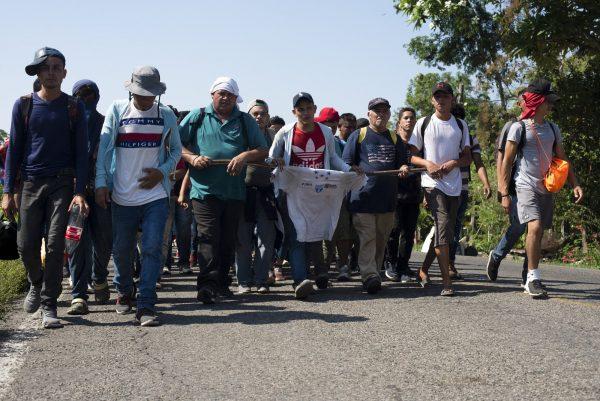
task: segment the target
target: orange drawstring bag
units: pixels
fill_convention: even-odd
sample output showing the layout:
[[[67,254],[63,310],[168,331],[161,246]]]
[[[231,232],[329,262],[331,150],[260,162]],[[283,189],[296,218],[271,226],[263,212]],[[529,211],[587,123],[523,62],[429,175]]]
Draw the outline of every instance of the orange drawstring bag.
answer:
[[[543,181],[545,187],[549,192],[554,193],[559,192],[565,184],[567,180],[569,172],[569,163],[555,156],[550,161],[550,165],[547,172],[545,173]],[[542,150],[547,160],[549,160],[549,158],[543,148],[534,124],[530,119],[530,127],[536,137],[538,144],[538,149]]]

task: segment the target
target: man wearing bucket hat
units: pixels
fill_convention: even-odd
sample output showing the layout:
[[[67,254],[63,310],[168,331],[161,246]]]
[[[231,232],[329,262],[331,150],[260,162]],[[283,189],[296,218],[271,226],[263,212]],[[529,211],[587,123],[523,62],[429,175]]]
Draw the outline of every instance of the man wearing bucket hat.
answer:
[[[554,156],[568,162],[564,149],[562,136],[557,126],[545,118],[552,110],[559,97],[551,88],[550,82],[544,79],[538,79],[531,83],[522,96],[524,104],[520,119],[511,126],[507,138],[501,172],[498,183],[503,208],[509,213],[511,206],[511,198],[509,192],[509,184],[513,167],[513,160],[517,160],[515,164],[516,173],[515,178],[518,217],[521,224],[527,224],[526,248],[528,264],[528,271],[524,291],[534,298],[547,296],[538,267],[541,251],[542,231],[552,227],[553,197],[544,184],[544,178],[551,165]],[[583,197],[583,192],[577,181],[573,167],[569,162],[568,180],[573,189],[575,203],[580,203]]]
[[[212,101],[208,106],[191,111],[180,124],[181,141],[185,145],[182,157],[190,166],[191,189],[190,196],[198,232],[198,263],[200,270],[197,282],[197,299],[205,304],[213,304],[217,294],[228,296],[232,295],[229,285],[229,270],[233,263],[237,229],[246,196],[245,169],[247,163],[265,160],[267,144],[265,139],[253,117],[240,111],[237,104],[242,102],[237,83],[234,79],[227,77],[218,77],[214,82],[209,91]],[[226,165],[216,165],[211,162],[216,159],[229,160]]]
[[[105,209],[111,203],[113,231],[113,256],[115,268],[114,282],[118,293],[116,308],[118,314],[131,313],[135,293],[132,270],[133,251],[139,226],[142,232],[141,269],[135,321],[142,326],[155,326],[159,324],[155,311],[156,295],[156,286],[161,270],[163,233],[169,209],[169,195],[172,187],[169,175],[174,169],[181,155],[181,147],[176,116],[170,108],[160,104],[160,96],[166,91],[166,85],[160,81],[159,70],[150,66],[135,68],[130,80],[125,82],[125,88],[130,92],[130,100],[117,100],[109,107],[102,130],[96,165],[96,203]]]
[[[87,214],[87,205],[84,195],[87,177],[87,127],[83,103],[61,91],[61,84],[66,75],[64,55],[56,49],[45,47],[36,51],[33,62],[24,69],[29,76],[37,75],[41,85],[41,90],[19,98],[13,107],[9,147],[6,164],[6,178],[2,203],[2,208],[7,216],[12,217],[15,209],[14,195],[15,191],[15,181],[19,173],[23,182],[18,237],[18,247],[31,286],[24,303],[24,309],[31,314],[41,306],[43,327],[48,328],[63,327],[56,315],[57,298],[61,292],[63,254],[65,245],[65,232],[71,207],[77,205],[83,215]],[[40,253],[43,226],[46,226],[46,261],[43,270]],[[75,177],[75,197],[73,190],[73,177]]]

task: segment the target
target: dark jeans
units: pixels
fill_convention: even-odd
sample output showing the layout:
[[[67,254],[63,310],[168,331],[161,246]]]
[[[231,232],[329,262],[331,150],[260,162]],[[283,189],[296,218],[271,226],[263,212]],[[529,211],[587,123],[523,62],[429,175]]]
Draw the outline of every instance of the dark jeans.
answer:
[[[197,225],[198,239],[198,259],[199,273],[197,283],[198,288],[207,285],[225,289],[230,284],[229,271],[234,261],[234,255],[237,238],[237,230],[240,217],[244,209],[244,202],[236,200],[223,200],[213,196],[208,196],[203,199],[192,199],[194,217]]]
[[[386,259],[392,266],[393,271],[400,274],[409,270],[408,263],[410,259],[414,243],[414,240],[420,208],[420,203],[406,203],[398,202],[396,207],[395,224],[388,241],[386,251]]]
[[[56,308],[57,299],[61,292],[63,258],[65,246],[65,233],[68,222],[68,208],[73,196],[73,176],[62,176],[58,177],[42,177],[24,181],[20,207],[20,217],[17,241],[20,255],[27,272],[29,282],[33,285],[42,287],[41,292],[41,303],[47,307]],[[46,241],[46,254],[45,265],[42,270],[41,255],[41,245],[44,232],[43,227],[46,227],[47,234]]]
[[[455,224],[454,231],[454,239],[450,246],[450,261],[455,262],[456,252],[459,246],[459,242],[461,237],[464,219],[467,210],[469,205],[469,192],[463,190],[461,193],[459,203]]]
[[[108,264],[110,259],[112,248],[112,225],[110,203],[106,210],[97,205],[93,196],[86,197],[89,207],[89,214],[85,222],[84,228],[80,242],[73,253],[69,258],[69,268],[73,284],[72,293],[73,298],[79,298],[88,299],[87,290],[88,283],[92,280],[96,283],[100,284],[106,282],[108,274]]]
[[[169,208],[169,213],[165,227],[162,255],[164,265],[171,266],[171,249],[173,225],[176,230],[177,246],[179,255],[178,265],[180,268],[189,264],[189,260],[191,243],[191,233],[192,213],[190,209],[185,209],[177,204],[177,197],[171,197]]]

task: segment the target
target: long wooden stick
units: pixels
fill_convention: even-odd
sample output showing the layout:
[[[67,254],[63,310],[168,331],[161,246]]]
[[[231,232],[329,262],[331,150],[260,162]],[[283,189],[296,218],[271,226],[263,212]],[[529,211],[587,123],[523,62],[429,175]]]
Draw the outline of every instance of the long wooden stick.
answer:
[[[368,176],[387,175],[398,175],[400,172],[400,170],[384,170],[378,171],[364,173]],[[231,159],[215,159],[210,161],[212,165],[226,165],[230,163]],[[252,166],[268,168],[273,168],[275,167],[263,162],[248,162],[247,164]],[[426,168],[409,168],[409,174],[414,173],[426,172]]]

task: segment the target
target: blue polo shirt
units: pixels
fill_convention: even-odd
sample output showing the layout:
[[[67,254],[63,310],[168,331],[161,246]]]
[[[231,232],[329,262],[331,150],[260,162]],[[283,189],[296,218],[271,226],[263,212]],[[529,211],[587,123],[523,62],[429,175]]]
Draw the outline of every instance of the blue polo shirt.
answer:
[[[212,104],[205,107],[205,118],[196,133],[191,132],[191,121],[197,118],[200,113],[200,109],[193,109],[180,124],[179,129],[182,144],[194,153],[214,159],[230,159],[249,149],[261,148],[266,150],[267,146],[266,141],[258,126],[252,117],[245,113],[241,113],[237,105],[231,114],[229,119],[223,122],[216,116]],[[190,198],[195,199],[202,199],[210,195],[226,200],[245,200],[246,189],[245,184],[245,170],[236,176],[230,176],[226,170],[226,165],[212,166],[201,170],[190,168],[191,188]],[[241,117],[245,119],[246,135],[242,133]]]

